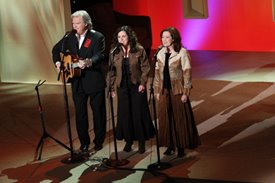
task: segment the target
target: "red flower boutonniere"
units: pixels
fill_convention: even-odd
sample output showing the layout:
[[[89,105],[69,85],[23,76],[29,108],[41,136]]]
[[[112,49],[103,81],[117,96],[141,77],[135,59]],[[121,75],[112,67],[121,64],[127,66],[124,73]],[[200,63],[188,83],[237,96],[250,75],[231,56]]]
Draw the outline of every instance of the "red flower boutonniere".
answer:
[[[86,39],[85,44],[84,42],[84,47],[87,48],[88,48],[91,42],[91,39]]]

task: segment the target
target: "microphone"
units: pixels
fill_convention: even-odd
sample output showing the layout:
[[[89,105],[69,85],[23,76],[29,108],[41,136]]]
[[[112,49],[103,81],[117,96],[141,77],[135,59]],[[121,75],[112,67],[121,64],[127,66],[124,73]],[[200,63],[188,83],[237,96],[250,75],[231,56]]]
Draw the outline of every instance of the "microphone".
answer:
[[[156,58],[158,53],[164,46],[160,45],[162,46],[159,46],[157,50],[153,56],[153,58],[157,59]]]
[[[113,48],[110,53],[111,54],[113,54],[115,50],[116,51],[121,45],[121,43],[117,43],[119,44]]]

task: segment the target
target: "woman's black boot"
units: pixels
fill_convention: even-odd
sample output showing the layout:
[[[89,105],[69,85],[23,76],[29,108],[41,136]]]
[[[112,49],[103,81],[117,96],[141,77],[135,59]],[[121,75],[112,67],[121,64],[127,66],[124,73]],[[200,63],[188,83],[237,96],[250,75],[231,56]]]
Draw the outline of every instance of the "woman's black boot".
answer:
[[[128,152],[132,151],[132,148],[131,147],[133,143],[132,141],[128,141],[128,143],[127,141],[124,147],[123,151]]]
[[[170,155],[174,153],[175,149],[172,147],[168,147],[164,153],[162,154],[166,155]]]
[[[178,157],[184,157],[186,155],[184,149],[185,148],[178,148]]]
[[[138,150],[140,154],[143,154],[145,151],[145,142],[143,141],[139,141],[139,145],[138,143],[139,147],[139,150]]]

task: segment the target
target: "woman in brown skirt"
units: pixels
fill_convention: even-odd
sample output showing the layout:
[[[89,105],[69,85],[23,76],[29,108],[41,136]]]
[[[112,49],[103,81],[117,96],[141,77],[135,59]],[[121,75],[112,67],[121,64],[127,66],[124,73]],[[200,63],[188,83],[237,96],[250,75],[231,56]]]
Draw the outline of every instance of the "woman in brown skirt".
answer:
[[[156,55],[156,61],[154,85],[156,98],[158,102],[159,137],[159,145],[168,147],[164,153],[166,155],[170,155],[174,153],[176,147],[178,152],[178,157],[182,157],[185,156],[185,148],[192,149],[196,148],[200,143],[199,137],[194,119],[193,113],[189,98],[190,91],[192,87],[191,78],[191,60],[187,50],[181,45],[181,37],[177,29],[173,27],[169,27],[163,30],[162,29],[160,36],[162,44]]]

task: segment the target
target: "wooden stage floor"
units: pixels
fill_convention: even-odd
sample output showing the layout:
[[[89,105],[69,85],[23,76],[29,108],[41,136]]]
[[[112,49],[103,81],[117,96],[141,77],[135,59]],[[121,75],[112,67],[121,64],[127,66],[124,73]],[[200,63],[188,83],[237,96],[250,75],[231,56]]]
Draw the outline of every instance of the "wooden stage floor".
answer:
[[[129,159],[129,164],[115,168],[106,166],[103,160],[114,157],[114,147],[109,102],[107,102],[108,126],[108,133],[104,144],[104,148],[83,161],[79,163],[63,163],[62,160],[72,157],[70,151],[49,137],[45,138],[42,153],[41,160],[37,160],[38,155],[36,149],[42,134],[41,114],[44,120],[48,134],[69,147],[67,128],[67,123],[64,105],[62,85],[50,85],[46,83],[39,87],[42,109],[42,114],[38,109],[38,101],[35,89],[35,84],[16,84],[0,83],[0,90],[0,127],[0,182],[6,183],[13,182],[67,182],[71,183],[78,182],[114,182],[118,183],[135,182],[190,182],[194,183],[227,182],[253,182],[270,183],[275,182],[275,86],[275,54],[271,52],[232,52],[210,51],[191,51],[193,71],[193,87],[191,99],[197,125],[202,143],[196,150],[187,150],[187,156],[178,159],[176,155],[168,156],[163,156],[164,147],[160,147],[160,162],[169,163],[172,167],[159,171],[150,171],[147,166],[158,162],[155,139],[146,142],[146,152],[141,155],[137,152],[137,144],[134,144],[134,151],[127,153],[122,151],[125,142],[117,141],[119,160]],[[74,121],[74,111],[71,98],[70,87],[68,86],[70,121],[72,133],[72,141],[74,149],[78,149],[79,143],[76,133]],[[92,121],[90,128],[91,139],[93,137]]]

